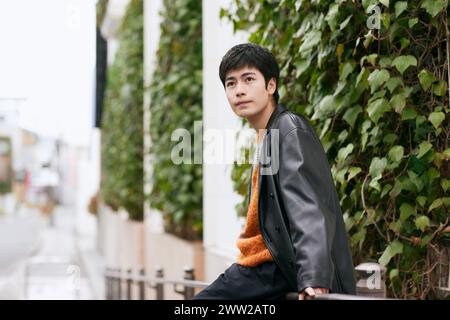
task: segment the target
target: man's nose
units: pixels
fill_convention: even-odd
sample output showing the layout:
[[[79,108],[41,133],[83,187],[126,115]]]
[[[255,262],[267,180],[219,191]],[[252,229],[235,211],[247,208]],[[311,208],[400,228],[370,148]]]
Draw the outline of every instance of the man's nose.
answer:
[[[242,83],[240,82],[239,81],[236,85],[236,95],[239,97],[243,95],[245,95],[245,89]]]

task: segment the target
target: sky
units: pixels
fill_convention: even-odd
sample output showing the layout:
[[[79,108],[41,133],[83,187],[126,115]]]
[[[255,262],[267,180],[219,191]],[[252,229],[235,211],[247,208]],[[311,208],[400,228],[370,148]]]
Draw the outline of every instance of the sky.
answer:
[[[88,145],[93,121],[95,66],[95,0],[0,0],[0,100],[4,106],[11,99],[22,99],[18,102],[20,123],[22,127],[36,132],[47,137],[59,137],[70,143],[81,145]]]

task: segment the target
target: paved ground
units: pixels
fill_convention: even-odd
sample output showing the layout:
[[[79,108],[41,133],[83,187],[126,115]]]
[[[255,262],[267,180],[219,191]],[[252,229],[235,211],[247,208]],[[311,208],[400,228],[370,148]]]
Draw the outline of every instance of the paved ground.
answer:
[[[37,254],[30,258],[26,267],[25,298],[35,300],[60,299],[58,300],[88,299],[92,299],[92,292],[86,277],[83,273],[84,268],[80,265],[80,261],[76,246],[75,223],[74,224],[75,217],[73,212],[66,208],[56,208],[54,215],[53,225],[49,224],[44,228],[42,241],[42,245]]]

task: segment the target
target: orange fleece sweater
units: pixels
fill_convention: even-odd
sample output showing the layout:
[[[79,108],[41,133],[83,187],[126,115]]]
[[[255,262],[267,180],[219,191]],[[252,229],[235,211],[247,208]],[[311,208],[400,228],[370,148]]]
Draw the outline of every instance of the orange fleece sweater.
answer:
[[[253,267],[267,261],[274,261],[269,251],[264,242],[261,232],[259,228],[258,217],[258,165],[256,165],[252,174],[252,182],[251,189],[252,187],[251,197],[247,213],[246,223],[244,229],[236,243],[240,252],[237,259],[238,264],[249,267]]]

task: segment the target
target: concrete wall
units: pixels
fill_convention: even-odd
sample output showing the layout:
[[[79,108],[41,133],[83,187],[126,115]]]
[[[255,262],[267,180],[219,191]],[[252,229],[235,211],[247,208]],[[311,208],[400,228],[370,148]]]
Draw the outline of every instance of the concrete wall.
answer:
[[[152,254],[146,257],[146,271],[149,276],[155,276],[157,267],[163,267],[164,277],[171,280],[180,280],[184,278],[184,267],[194,268],[195,275],[195,279],[200,281],[204,279],[204,255],[202,242],[189,242],[172,235],[165,233],[146,232],[146,254]],[[165,299],[182,299],[181,295],[174,292],[172,285],[165,285]],[[148,290],[147,295],[149,299],[155,299],[155,294],[154,290]]]
[[[128,220],[126,212],[120,211],[116,213],[100,202],[99,209],[99,215],[104,228],[101,241],[102,241],[103,253],[105,265],[107,267],[127,269],[131,268],[135,269],[144,266],[144,236],[143,223]]]

